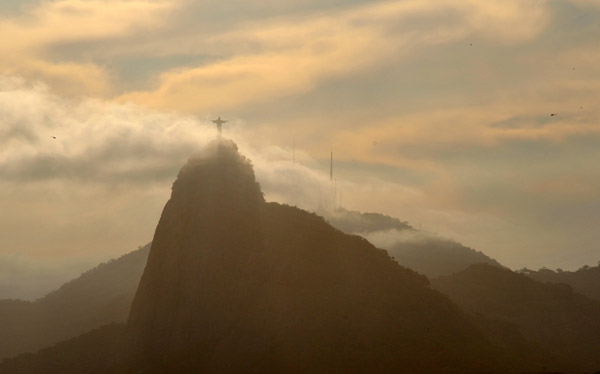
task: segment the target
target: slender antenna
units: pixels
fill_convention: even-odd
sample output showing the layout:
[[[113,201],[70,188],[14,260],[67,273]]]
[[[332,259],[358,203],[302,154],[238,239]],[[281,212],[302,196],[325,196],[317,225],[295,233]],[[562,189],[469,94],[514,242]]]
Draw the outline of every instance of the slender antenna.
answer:
[[[333,181],[333,152],[331,149],[330,164],[330,180]]]
[[[337,178],[335,178],[334,181],[334,185],[333,198],[334,196],[333,203],[333,209],[335,210],[337,207]]]

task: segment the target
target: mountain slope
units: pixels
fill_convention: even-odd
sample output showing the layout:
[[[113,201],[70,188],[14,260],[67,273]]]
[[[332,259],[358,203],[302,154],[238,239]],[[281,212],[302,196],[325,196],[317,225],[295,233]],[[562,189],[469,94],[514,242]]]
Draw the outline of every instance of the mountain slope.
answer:
[[[329,225],[319,216],[288,206],[265,202],[249,161],[239,154],[235,145],[227,140],[212,144],[200,155],[189,160],[180,172],[158,224],[144,271],[125,327],[108,326],[32,355],[23,355],[0,364],[1,373],[41,373],[56,370],[63,373],[280,372],[508,373],[539,368],[538,351],[518,332],[511,331],[507,323],[470,318],[446,297],[430,287],[427,278],[394,262],[385,250],[377,248],[361,237],[345,234]],[[494,346],[480,329],[487,324],[485,331],[494,332],[493,340],[499,342],[517,342],[525,347],[523,354],[516,358],[514,348]]]
[[[240,156],[232,142],[215,143],[204,155],[191,160],[181,171],[158,224],[147,264],[128,319],[129,345],[137,348],[129,365],[147,370],[221,372],[226,371],[333,372],[356,370],[411,372],[451,371],[474,372],[506,369],[508,363],[452,303],[429,288],[426,278],[398,265],[384,250],[378,249],[360,237],[346,235],[327,224],[322,218],[299,209],[264,201],[248,160]]]
[[[402,265],[422,273],[431,278],[447,275],[460,271],[473,264],[480,263],[488,263],[495,266],[502,267],[498,262],[481,252],[465,246],[455,241],[441,237],[435,234],[414,229],[407,223],[395,218],[377,213],[365,213],[339,208],[332,211],[320,210],[319,214],[323,215],[330,224],[344,232],[350,234],[361,235],[379,247],[385,249]]]
[[[316,213],[325,217],[329,224],[346,233],[353,234],[369,233],[378,231],[395,230],[399,231],[408,230],[414,230],[409,224],[396,218],[378,213],[353,211],[342,208],[338,208],[333,211],[321,210]]]
[[[35,374],[63,373],[92,374],[104,374],[114,369],[114,362],[106,357],[116,357],[120,342],[125,337],[125,330],[122,324],[110,324],[90,331],[80,336],[59,343],[51,347],[45,348],[34,354],[28,353],[21,354],[15,357],[3,360],[0,364],[0,372],[18,374],[22,373]],[[125,373],[125,369],[118,372]]]
[[[33,352],[66,339],[74,337],[105,324],[116,322],[125,322],[134,295],[144,268],[150,245],[146,245],[117,259],[98,266],[84,273],[79,277],[67,283],[57,290],[33,302],[14,300],[0,300],[0,359],[24,352]]]
[[[551,353],[558,359],[553,362],[564,365],[564,369],[596,370],[600,369],[600,328],[600,303],[576,293],[567,285],[544,284],[530,279],[524,275],[486,264],[479,264],[471,266],[462,272],[432,280],[432,286],[444,293],[465,310],[475,315],[483,316],[489,321],[496,321],[513,326],[520,335]]]
[[[460,271],[471,265],[479,263],[486,263],[498,267],[504,267],[494,259],[481,252],[465,246],[457,242],[430,234],[425,234],[417,232],[411,237],[390,246],[386,248],[393,257],[401,264],[424,274],[431,278],[447,275]]]
[[[106,323],[125,322],[138,283],[146,263],[150,244],[142,248],[89,271],[41,299],[33,303],[15,300],[0,300],[0,336],[6,339],[0,339],[0,359],[24,352],[31,352],[64,339],[70,338]],[[322,211],[329,223],[346,233],[359,233],[369,238],[372,233],[395,231],[410,232],[413,237],[422,236],[424,240],[403,241],[402,243],[386,247],[399,263],[423,273],[431,277],[460,270],[472,263],[483,262],[497,263],[481,253],[462,246],[457,243],[434,237],[415,230],[406,223],[395,218],[375,213],[364,213],[339,209],[333,215]]]
[[[600,265],[593,267],[585,266],[576,271],[555,271],[548,269],[541,269],[537,271],[526,269],[519,271],[523,274],[535,280],[542,282],[547,282],[556,284],[561,283],[570,285],[575,291],[595,300],[600,300]]]

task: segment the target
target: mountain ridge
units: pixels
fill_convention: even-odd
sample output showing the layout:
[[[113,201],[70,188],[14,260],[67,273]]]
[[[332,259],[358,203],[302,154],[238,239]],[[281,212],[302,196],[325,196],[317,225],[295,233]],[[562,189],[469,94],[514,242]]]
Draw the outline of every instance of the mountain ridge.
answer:
[[[561,361],[547,358],[547,347],[531,344],[532,333],[521,330],[521,321],[491,314],[478,316],[467,303],[450,301],[456,296],[448,290],[449,298],[431,287],[428,278],[393,261],[387,251],[377,248],[361,236],[344,234],[316,214],[281,204],[266,202],[254,175],[250,161],[239,154],[234,143],[222,139],[189,160],[180,171],[157,227],[148,258],[126,325],[108,325],[32,355],[24,354],[0,364],[1,372],[42,373],[48,364],[56,365],[63,372],[93,372],[114,373],[267,371],[272,372],[337,372],[360,371],[380,372],[501,373],[538,369],[547,361],[556,367]],[[476,276],[502,274],[510,280],[513,273],[488,264]],[[552,289],[577,301],[580,296],[558,286]],[[486,286],[499,287],[505,278],[497,279]],[[54,296],[72,289],[72,283]]]
[[[484,317],[487,321],[497,321],[504,324],[512,325],[518,334],[554,356],[553,362],[564,370],[594,371],[600,369],[600,357],[595,353],[600,352],[600,303],[575,292],[569,285],[561,284],[541,283],[519,273],[482,263],[473,265],[460,272],[432,280],[432,286],[447,295],[466,312]]]
[[[597,266],[584,266],[575,271],[565,271],[558,269],[555,271],[545,268],[535,271],[528,269],[522,269],[519,272],[537,281],[558,284],[558,283],[567,284],[580,293],[588,297],[596,300],[600,300],[600,264]]]
[[[500,267],[505,267],[496,260],[475,249],[467,247],[456,241],[442,237],[433,233],[415,229],[406,222],[380,213],[351,211],[343,208],[338,208],[332,211],[322,209],[318,211],[333,226],[348,234],[361,235],[379,247],[385,249],[402,265],[422,273],[431,278],[448,275],[464,269],[473,264],[483,262]]]
[[[0,300],[0,359],[26,352],[33,352],[66,339],[74,337],[105,324],[116,322],[124,323],[129,312],[129,308],[146,262],[146,258],[150,248],[149,243],[118,258],[99,265],[83,273],[78,277],[66,283],[56,290],[34,301],[8,300]]]
[[[362,237],[347,235],[329,225],[317,215],[284,205],[265,202],[248,160],[238,153],[235,144],[222,140],[206,152],[212,156],[191,159],[181,171],[158,224],[147,264],[128,319],[131,346],[136,347],[134,366],[173,371],[270,371],[285,372],[368,370],[432,371],[451,368],[463,371],[493,370],[510,364],[448,300],[429,288],[425,277],[401,266],[390,258],[386,251],[375,247]]]

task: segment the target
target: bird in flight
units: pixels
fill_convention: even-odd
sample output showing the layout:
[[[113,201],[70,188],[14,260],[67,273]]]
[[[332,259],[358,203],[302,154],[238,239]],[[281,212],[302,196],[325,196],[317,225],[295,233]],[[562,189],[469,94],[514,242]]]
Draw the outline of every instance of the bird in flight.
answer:
[[[551,117],[556,116],[557,116],[557,113],[551,113],[550,115]]]
[[[53,139],[56,139],[56,136],[52,136]]]

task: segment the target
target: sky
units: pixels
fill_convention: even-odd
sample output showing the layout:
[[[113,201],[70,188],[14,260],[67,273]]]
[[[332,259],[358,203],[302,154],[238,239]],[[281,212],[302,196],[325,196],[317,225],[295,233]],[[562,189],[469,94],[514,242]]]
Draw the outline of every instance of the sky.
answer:
[[[399,1],[283,0],[151,0],[2,0],[0,12],[0,297],[36,298],[98,263],[128,252],[150,241],[175,176],[186,159],[217,135],[211,120],[217,116],[229,119],[223,130],[253,162],[266,198],[312,210],[332,199],[328,157],[334,149],[336,188],[346,209],[386,213],[479,250],[514,269],[547,267],[571,270],[600,261],[600,167],[600,0],[403,0]]]

